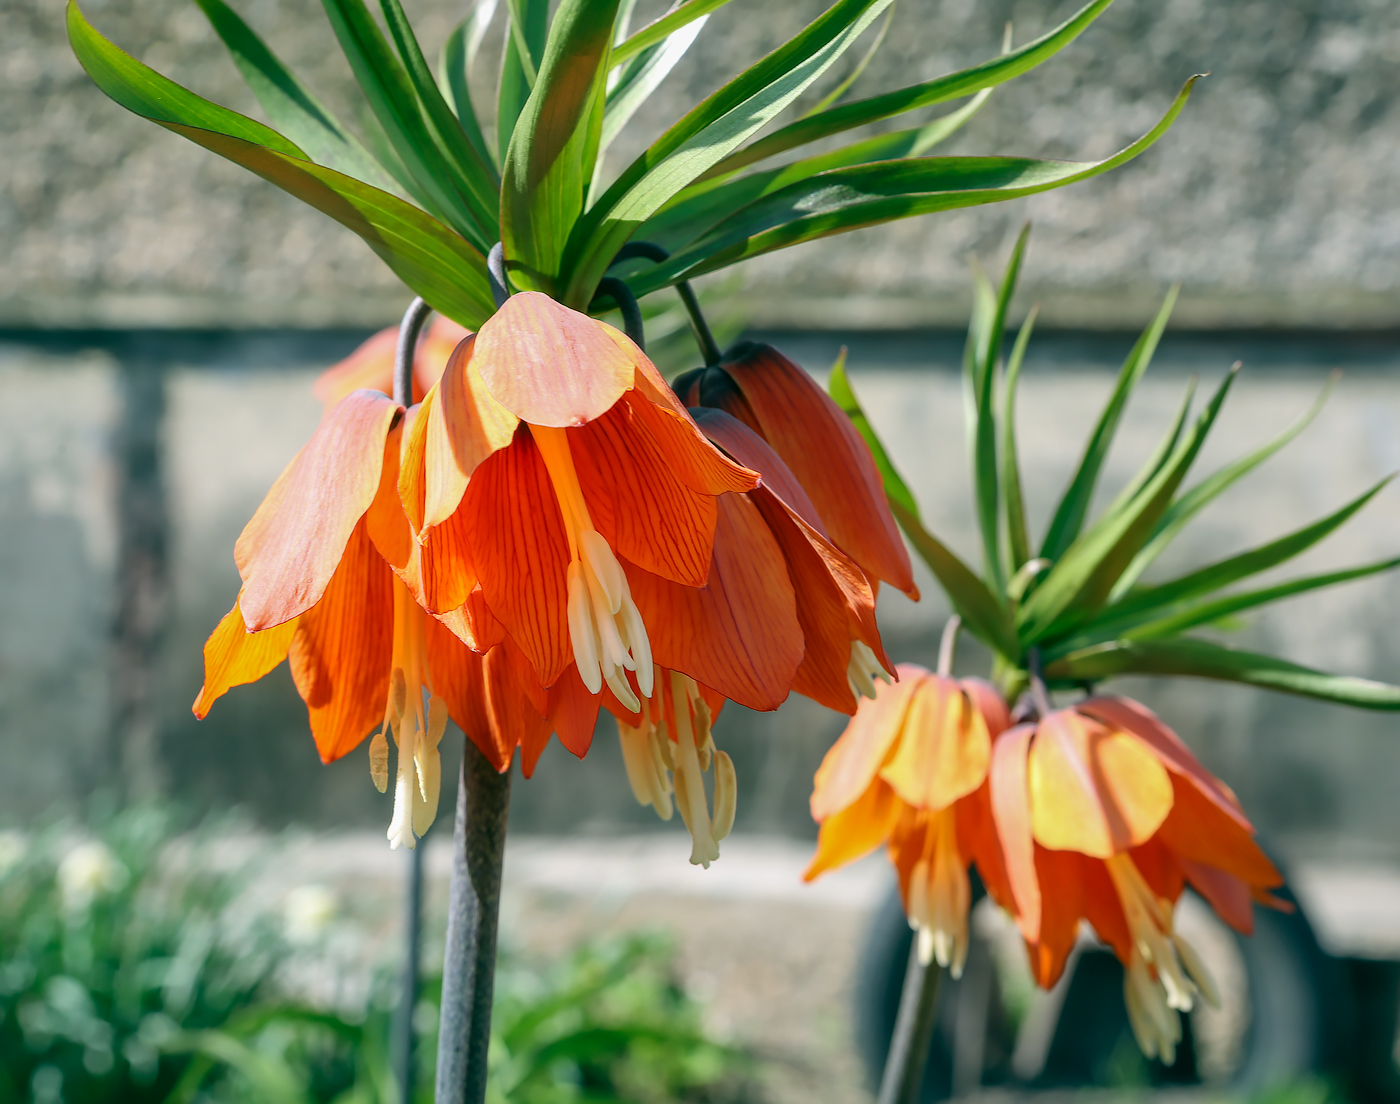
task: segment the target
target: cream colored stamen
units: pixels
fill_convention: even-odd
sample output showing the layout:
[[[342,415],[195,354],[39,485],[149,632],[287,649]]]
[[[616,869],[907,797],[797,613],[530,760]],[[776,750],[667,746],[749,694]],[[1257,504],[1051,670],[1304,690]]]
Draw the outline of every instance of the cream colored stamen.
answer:
[[[1171,903],[1156,896],[1128,854],[1118,854],[1105,861],[1122,906],[1132,942],[1130,960],[1125,973],[1125,1000],[1133,1030],[1143,1054],[1172,1064],[1181,1035],[1180,1018],[1174,1013],[1191,1011],[1196,995],[1219,1007],[1218,989],[1196,951],[1173,929]]]
[[[862,641],[853,639],[847,673],[849,686],[857,697],[875,698],[876,694],[875,680],[880,679],[887,683],[891,681],[888,673],[880,663],[871,648]]]
[[[388,744],[384,730],[391,732],[398,751],[393,815],[387,834],[392,850],[403,846],[411,849],[433,823],[440,801],[441,769],[439,745],[448,720],[446,701],[431,693],[426,646],[426,616],[404,584],[396,579],[394,583],[395,603],[391,678],[383,729],[372,740],[370,750],[372,780],[382,793],[387,787]]]
[[[646,628],[631,595],[627,578],[609,543],[594,528],[578,478],[565,429],[532,426],[532,434],[546,466],[561,509],[572,558],[566,575],[567,615],[571,643],[580,676],[590,693],[599,693],[605,682],[625,707],[632,712],[640,712],[640,702],[625,673],[633,670],[642,696],[650,698],[654,687],[651,650]]]
[[[957,844],[955,814],[950,807],[929,815],[922,854],[910,874],[907,905],[909,923],[917,932],[920,961],[926,966],[935,960],[956,978],[961,977],[968,950],[968,917],[971,900],[970,881]]]

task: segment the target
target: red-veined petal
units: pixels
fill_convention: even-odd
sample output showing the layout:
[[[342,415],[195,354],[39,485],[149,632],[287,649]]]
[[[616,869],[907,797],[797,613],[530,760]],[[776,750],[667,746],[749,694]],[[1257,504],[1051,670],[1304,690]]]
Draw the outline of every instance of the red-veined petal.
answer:
[[[863,699],[846,729],[827,753],[816,773],[810,805],[813,819],[823,821],[854,803],[867,791],[900,735],[912,696],[928,671],[915,665],[901,664],[897,669],[900,681],[892,685],[878,684],[875,699]]]

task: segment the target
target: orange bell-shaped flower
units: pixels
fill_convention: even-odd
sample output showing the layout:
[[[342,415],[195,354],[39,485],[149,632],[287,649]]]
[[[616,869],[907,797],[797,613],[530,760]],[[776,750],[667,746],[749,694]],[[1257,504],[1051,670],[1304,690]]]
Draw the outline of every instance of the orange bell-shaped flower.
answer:
[[[1125,965],[1125,1002],[1138,1043],[1146,1055],[1172,1063],[1181,1032],[1177,1011],[1189,1011],[1198,995],[1214,1002],[1215,987],[1197,954],[1173,929],[1173,908],[1184,887],[1191,884],[1228,924],[1245,934],[1252,929],[1252,902],[1276,903],[1266,891],[1283,880],[1260,848],[1234,794],[1202,766],[1181,740],[1145,707],[1122,697],[1097,697],[1008,730],[995,743],[990,773],[992,809],[1005,860],[1005,880],[988,880],[988,890],[1015,915],[1030,952],[1033,973],[1041,986],[1051,987],[1061,974],[1082,920],[1087,920]]]
[[[769,345],[744,341],[729,351],[718,366],[688,372],[676,381],[676,389],[688,406],[718,408],[737,418],[766,441],[792,472],[815,508],[832,543],[856,562],[872,581],[884,580],[914,598],[918,597],[909,557],[887,503],[882,480],[869,449],[852,423],[825,391],[801,368]]]
[[[817,773],[811,803],[812,815],[821,825],[817,852],[804,876],[808,880],[861,857],[884,843],[898,872],[906,914],[918,933],[920,954],[925,964],[935,959],[958,977],[968,950],[969,863],[976,862],[984,879],[1000,878],[1001,860],[991,817],[987,779],[993,739],[1010,723],[1006,704],[990,685],[974,680],[956,680],[911,664],[900,664],[896,685],[879,687],[873,700],[863,700],[852,721],[825,757]]]

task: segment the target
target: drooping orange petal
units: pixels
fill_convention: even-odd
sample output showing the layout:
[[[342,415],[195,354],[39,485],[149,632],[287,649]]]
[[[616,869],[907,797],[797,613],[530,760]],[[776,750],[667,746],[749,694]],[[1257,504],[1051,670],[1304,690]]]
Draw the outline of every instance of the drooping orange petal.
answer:
[[[623,562],[633,597],[647,629],[655,663],[683,673],[740,704],[759,710],[775,709],[787,696],[804,649],[794,593],[780,549],[754,504],[743,495],[720,496],[713,557],[706,587],[698,589],[680,585]]]
[[[423,528],[439,525],[457,509],[471,475],[488,456],[510,444],[520,420],[495,399],[482,381],[477,360],[473,354],[477,338],[468,337],[455,349],[438,386],[436,402],[427,405],[425,446],[423,451],[424,485]]]
[[[1036,939],[1026,941],[1032,974],[1038,985],[1049,990],[1059,979],[1078,936],[1079,923],[1084,914],[1084,892],[1085,870],[1093,861],[1075,852],[1050,850],[1037,846],[1034,853],[1035,875],[1037,883],[1046,887]]]
[[[254,631],[280,624],[306,611],[320,599],[337,568],[352,531],[369,508],[379,488],[387,434],[402,408],[381,394],[363,389],[354,393],[328,412],[318,429],[277,480],[235,544],[235,558],[245,585],[241,606],[247,626]]]
[[[513,295],[479,330],[473,355],[487,389],[501,405],[521,419],[535,425],[558,427],[581,425],[602,415],[633,385],[636,369],[635,360],[608,335],[609,327],[534,291]]]
[[[1253,901],[1249,884],[1223,870],[1181,858],[1180,862],[1188,882],[1207,902],[1224,922],[1241,934],[1248,935],[1253,934]]]
[[[464,506],[441,524],[423,534],[418,550],[418,577],[422,603],[429,611],[440,616],[462,607],[479,583],[474,553],[479,544],[479,534],[473,527],[474,519],[468,508]]]
[[[1189,780],[1173,776],[1174,804],[1159,833],[1163,843],[1182,859],[1214,867],[1241,879],[1251,886],[1267,888],[1282,885],[1283,878],[1258,845],[1250,832],[1240,826],[1236,819],[1220,809],[1217,803],[1205,795]]]
[[[697,425],[711,441],[745,467],[759,473],[762,482],[786,505],[824,537],[829,537],[825,525],[810,498],[788,466],[763,438],[737,418],[723,410],[698,406],[692,412]]]
[[[194,715],[201,720],[207,715],[213,703],[231,688],[258,680],[277,666],[287,655],[296,626],[295,620],[254,634],[247,632],[237,600],[229,613],[225,615],[204,645],[205,681],[193,706]]]
[[[1125,966],[1131,960],[1132,938],[1120,898],[1105,864],[1101,861],[1082,857],[1079,865],[1082,888],[1082,904],[1084,916],[1104,943],[1110,947]],[[1047,886],[1047,895],[1054,891],[1052,887]]]
[[[323,761],[332,762],[352,750],[384,719],[392,658],[393,599],[391,570],[373,547],[362,521],[352,532],[340,564],[319,602],[299,618],[290,649],[291,669],[296,686],[308,708],[313,736]]]
[[[618,554],[651,573],[694,588],[704,586],[709,573],[717,513],[716,498],[696,492],[679,480],[644,424],[634,417],[629,404],[619,403],[599,418],[568,433],[570,449],[593,524]]]
[[[956,802],[954,807],[960,848],[964,856],[975,864],[985,888],[994,901],[1012,915],[1016,912],[1015,896],[1012,890],[991,805],[990,778],[978,790]]]
[[[848,417],[802,369],[769,346],[746,343],[729,353],[720,366],[734,379],[758,422],[754,427],[784,459],[819,510],[834,543],[858,562],[867,572],[916,597],[910,560],[887,504],[881,478],[868,447]]]
[[[628,409],[637,425],[646,429],[677,479],[699,493],[714,495],[752,490],[760,482],[757,471],[725,455],[702,432],[688,411],[676,404],[673,395],[670,403],[663,404],[653,401],[639,388],[627,393],[621,401]]]
[[[1233,791],[1204,767],[1176,733],[1161,722],[1159,718],[1144,706],[1127,698],[1106,696],[1086,700],[1075,707],[1077,711],[1099,718],[1109,725],[1132,733],[1151,747],[1169,770],[1190,780],[1198,790],[1246,831],[1252,831],[1252,826],[1245,816]]]
[[[816,821],[824,821],[856,802],[869,788],[901,732],[911,698],[928,671],[915,665],[901,664],[897,669],[899,681],[892,685],[878,684],[875,699],[863,699],[846,729],[827,753],[816,773],[811,801],[811,814]]]
[[[923,677],[913,695],[904,719],[901,738],[893,756],[880,769],[880,776],[906,804],[933,812],[949,807],[957,799],[976,790],[987,776],[992,746],[984,719],[954,679],[933,675]]]
[[[470,542],[472,563],[488,607],[527,656],[543,686],[552,686],[573,658],[568,632],[566,609],[566,574],[568,566],[568,545],[560,509],[541,456],[528,431],[522,426],[511,446],[492,455],[477,469],[459,510],[447,524],[433,531],[424,547],[424,581],[428,592],[429,559],[444,553],[444,537],[459,524],[461,538],[454,547]],[[449,608],[459,606],[470,595],[470,586]]]
[[[380,482],[375,496],[365,516],[367,534],[382,557],[392,566],[400,570],[404,569],[412,557],[414,549],[413,535],[398,492],[401,445],[406,423],[415,415],[417,408],[410,408],[404,421],[394,426],[386,437]]]
[[[962,686],[982,714],[990,735],[994,738],[1011,726],[1010,710],[1006,701],[1002,695],[992,684],[978,678],[967,678],[960,681]]]
[[[1032,830],[1028,762],[1030,744],[1035,734],[1035,725],[1023,724],[1005,732],[994,741],[989,769],[990,801],[1018,926],[1026,940],[1033,943],[1039,939],[1042,914],[1041,892],[1036,870],[1035,848]]]
[[[1130,850],[1129,856],[1151,891],[1160,899],[1175,903],[1184,889],[1185,880],[1179,857],[1163,841],[1159,832],[1143,844]]]
[[[493,647],[501,643],[505,636],[505,628],[486,605],[481,588],[477,587],[473,589],[464,603],[452,611],[434,616],[464,644],[479,655],[483,655]]]
[[[1154,753],[1134,735],[1102,725],[1071,710],[1059,710],[1041,720],[1028,758],[1033,834],[1037,841],[1049,849],[1075,851],[1104,859],[1145,841],[1163,822],[1172,806],[1173,792],[1170,777]]]
[[[549,723],[564,747],[581,760],[590,749],[600,709],[601,695],[590,694],[584,685],[575,665],[571,665],[548,692]]]
[[[539,684],[527,660],[513,641],[508,638],[500,646],[491,650],[485,658],[485,667],[488,704],[494,726],[503,731],[520,746],[522,772],[527,779],[532,776],[538,760],[550,738],[552,727],[547,717],[547,696]]]
[[[901,811],[899,802],[889,787],[877,781],[856,802],[822,822],[816,852],[803,877],[804,881],[811,881],[823,873],[859,859],[886,842]]]

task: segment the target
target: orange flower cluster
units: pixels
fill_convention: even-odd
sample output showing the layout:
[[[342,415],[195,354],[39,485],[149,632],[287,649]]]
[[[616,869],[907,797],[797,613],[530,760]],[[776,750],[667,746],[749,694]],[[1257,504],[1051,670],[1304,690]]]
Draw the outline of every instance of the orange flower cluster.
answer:
[[[1197,954],[1173,928],[1174,904],[1189,884],[1227,923],[1244,934],[1252,930],[1252,903],[1278,904],[1268,891],[1283,880],[1260,848],[1234,794],[1204,768],[1179,738],[1145,707],[1121,697],[1096,697],[1013,726],[1005,701],[986,683],[953,679],[901,664],[899,682],[864,702],[817,772],[811,812],[821,824],[818,851],[806,875],[808,880],[886,844],[923,957],[960,972],[968,946],[969,866],[974,863],[989,895],[1016,918],[1036,981],[1047,989],[1059,979],[1084,920],[1112,948],[1125,967],[1125,998],[1133,1030],[1145,1055],[1171,1063],[1182,1034],[1177,1011],[1189,1011],[1198,997],[1215,1001],[1215,987]]]
[[[621,332],[535,293],[514,295],[477,333],[457,338],[447,323],[429,332],[415,363],[415,404],[406,409],[386,397],[394,337],[386,330],[321,379],[329,408],[320,427],[275,484],[236,544],[240,597],[205,645],[206,681],[194,708],[201,718],[229,687],[256,680],[287,656],[323,760],[334,761],[370,736],[371,776],[382,791],[388,787],[390,738],[398,748],[391,844],[412,847],[434,818],[440,786],[439,741],[450,716],[502,772],[518,747],[528,776],[553,733],[578,757],[588,752],[600,707],[617,716],[629,777],[639,799],[669,817],[674,800],[694,838],[693,862],[709,865],[734,819],[736,782],[731,761],[713,746],[709,723],[726,700],[773,710],[794,689],[849,713],[890,668],[873,617],[878,579],[914,592],[909,560],[888,512],[871,455],[838,408],[799,368],[771,353],[720,368],[744,400],[734,411],[687,409],[638,347]],[[714,768],[713,809],[707,803],[702,773]]]

